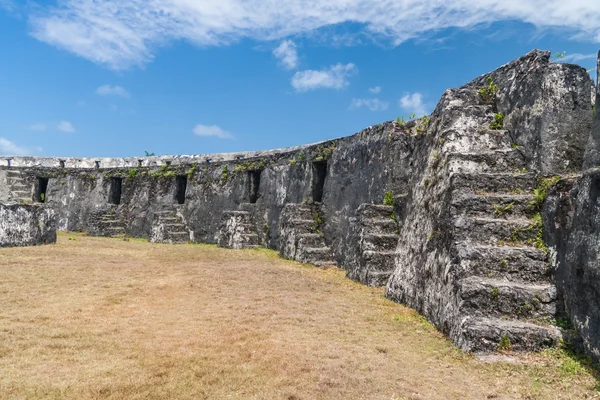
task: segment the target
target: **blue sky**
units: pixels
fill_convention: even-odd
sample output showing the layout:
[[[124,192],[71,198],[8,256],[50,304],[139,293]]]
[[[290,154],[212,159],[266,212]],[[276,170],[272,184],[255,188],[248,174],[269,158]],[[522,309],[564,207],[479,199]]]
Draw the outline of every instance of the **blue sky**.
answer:
[[[115,157],[144,155],[144,150],[158,154],[195,154],[279,148],[350,135],[370,125],[408,115],[430,113],[445,89],[463,84],[535,48],[567,53],[565,60],[593,69],[600,43],[600,3],[595,0],[418,0],[271,0],[70,0],[52,1],[0,0],[0,154],[76,157]]]

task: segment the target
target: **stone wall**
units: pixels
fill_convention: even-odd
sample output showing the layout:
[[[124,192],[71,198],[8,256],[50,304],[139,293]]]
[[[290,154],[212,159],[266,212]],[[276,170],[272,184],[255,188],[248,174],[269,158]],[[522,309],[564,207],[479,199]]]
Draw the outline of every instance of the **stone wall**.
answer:
[[[555,261],[557,283],[561,297],[561,306],[571,325],[583,342],[584,349],[597,360],[600,360],[600,253],[600,185],[600,146],[600,115],[598,111],[600,96],[596,95],[595,118],[585,155],[585,168],[582,175],[562,180],[550,191],[544,214],[545,223],[548,227],[546,240],[553,246]],[[598,64],[600,67],[600,52]]]
[[[600,125],[596,117],[596,133],[589,139],[592,123],[590,97],[591,78],[581,66],[550,63],[548,52],[534,51],[458,89],[446,90],[432,115],[409,122],[385,122],[348,137],[300,147],[269,151],[210,155],[116,159],[0,158],[0,199],[42,203],[55,212],[59,229],[108,236],[130,235],[168,243],[196,242],[213,243],[232,248],[251,248],[261,245],[280,250],[284,256],[321,265],[335,264],[347,270],[350,278],[373,285],[387,284],[386,296],[417,309],[463,348],[474,351],[496,350],[499,342],[509,340],[514,349],[537,349],[555,344],[561,333],[547,323],[575,309],[569,304],[569,293],[574,290],[568,270],[571,262],[560,261],[570,250],[570,218],[584,222],[594,208],[571,193],[559,198],[553,193],[544,209],[532,204],[540,176],[573,174],[582,168],[585,143],[590,142],[586,163],[599,163],[593,150]],[[589,223],[579,230],[591,240],[599,228]],[[540,231],[550,246],[550,257],[539,244]],[[394,203],[381,207],[387,192]],[[501,112],[505,124],[494,126]],[[564,225],[559,229],[549,229],[558,220]],[[593,181],[582,190],[593,191]],[[491,90],[492,95],[482,95],[481,90]],[[590,244],[589,260],[595,255]]]
[[[9,247],[38,245],[56,243],[56,222],[53,210],[37,205],[11,204],[0,204],[0,247]]]

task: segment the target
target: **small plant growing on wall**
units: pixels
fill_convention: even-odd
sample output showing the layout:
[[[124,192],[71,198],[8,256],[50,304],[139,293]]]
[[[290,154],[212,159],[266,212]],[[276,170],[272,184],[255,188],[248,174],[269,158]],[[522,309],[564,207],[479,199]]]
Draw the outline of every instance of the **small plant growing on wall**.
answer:
[[[494,117],[494,120],[490,126],[490,129],[495,130],[499,130],[503,128],[504,124],[504,117],[503,113],[496,113]]]
[[[384,195],[383,205],[388,206],[394,206],[394,197],[392,192],[386,192]]]
[[[512,347],[511,342],[509,337],[506,333],[501,336],[501,337],[499,342],[497,348],[500,351],[507,351],[511,350]]]
[[[488,76],[486,81],[486,85],[484,87],[480,88],[478,92],[480,96],[485,104],[491,105],[495,104],[499,90],[499,87],[494,83],[492,77]]]

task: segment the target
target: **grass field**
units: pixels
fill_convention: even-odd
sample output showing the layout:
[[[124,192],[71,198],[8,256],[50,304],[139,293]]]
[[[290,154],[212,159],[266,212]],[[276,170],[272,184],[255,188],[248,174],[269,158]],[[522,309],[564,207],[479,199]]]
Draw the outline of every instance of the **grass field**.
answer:
[[[8,399],[402,399],[578,399],[599,398],[593,373],[581,362],[557,350],[524,357],[521,363],[485,363],[458,350],[415,312],[383,298],[383,289],[371,289],[346,279],[340,269],[320,269],[279,259],[273,252],[262,250],[233,251],[198,245],[163,245],[62,234],[55,246],[0,249],[0,399]]]

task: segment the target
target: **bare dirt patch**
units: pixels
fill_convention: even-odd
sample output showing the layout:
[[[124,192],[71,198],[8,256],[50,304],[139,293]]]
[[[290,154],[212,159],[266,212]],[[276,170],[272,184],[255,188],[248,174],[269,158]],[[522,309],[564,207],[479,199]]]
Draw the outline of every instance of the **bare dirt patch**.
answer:
[[[558,351],[528,356],[529,363],[485,363],[459,351],[415,312],[385,299],[382,291],[351,282],[338,268],[325,270],[281,260],[267,250],[232,251],[197,245],[163,245],[61,234],[56,245],[31,248],[0,249],[0,399],[72,398],[77,399],[519,399],[575,399],[598,398],[592,373],[579,362]]]

